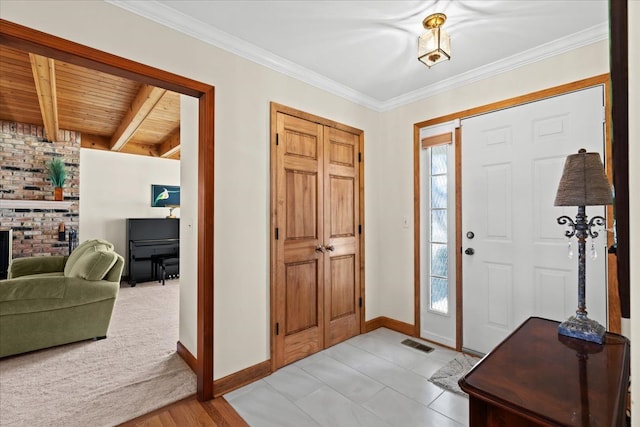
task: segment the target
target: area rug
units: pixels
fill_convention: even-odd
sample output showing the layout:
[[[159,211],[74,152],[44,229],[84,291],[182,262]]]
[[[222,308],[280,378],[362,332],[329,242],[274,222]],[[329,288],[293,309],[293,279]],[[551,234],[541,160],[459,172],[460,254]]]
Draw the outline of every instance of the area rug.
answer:
[[[433,374],[429,379],[429,381],[445,389],[461,395],[466,396],[467,394],[461,390],[458,384],[458,380],[468,372],[480,359],[475,357],[464,354],[459,354],[452,360]]]
[[[7,358],[0,360],[0,426],[114,426],[196,393],[196,376],[176,352],[179,323],[179,282],[171,279],[164,286],[154,283],[141,283],[134,287],[123,286],[120,290],[106,340],[85,341]]]

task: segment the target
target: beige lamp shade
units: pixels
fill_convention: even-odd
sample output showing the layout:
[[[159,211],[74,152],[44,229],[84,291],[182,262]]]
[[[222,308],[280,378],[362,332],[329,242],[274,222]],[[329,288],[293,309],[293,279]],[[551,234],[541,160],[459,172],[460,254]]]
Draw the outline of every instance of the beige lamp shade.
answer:
[[[581,206],[604,205],[612,204],[612,193],[610,185],[607,179],[599,153],[589,153],[584,149],[580,149],[578,154],[569,155],[566,160],[554,203],[555,206]]]

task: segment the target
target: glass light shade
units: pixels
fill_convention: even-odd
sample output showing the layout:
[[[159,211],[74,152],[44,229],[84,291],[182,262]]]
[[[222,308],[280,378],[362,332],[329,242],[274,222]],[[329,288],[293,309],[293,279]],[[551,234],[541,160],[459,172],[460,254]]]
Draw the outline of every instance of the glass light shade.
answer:
[[[603,164],[598,153],[587,153],[585,149],[581,149],[578,154],[569,155],[566,159],[561,179],[558,188],[554,205],[557,206],[582,206],[605,205],[612,204],[612,190],[605,173]]]
[[[451,55],[451,48],[450,37],[446,31],[440,27],[428,29],[425,33],[420,36],[418,40],[418,59],[430,68],[434,65],[445,60],[449,60]]]

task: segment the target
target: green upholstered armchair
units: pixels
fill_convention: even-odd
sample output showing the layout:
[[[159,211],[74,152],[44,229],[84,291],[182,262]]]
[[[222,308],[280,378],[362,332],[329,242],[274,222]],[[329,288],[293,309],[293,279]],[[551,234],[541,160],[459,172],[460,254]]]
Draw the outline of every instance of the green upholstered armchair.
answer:
[[[119,289],[125,259],[114,251],[112,244],[103,240],[95,239],[83,242],[68,256],[59,256],[20,258],[13,260],[9,268],[9,279],[0,281],[0,357],[7,356],[82,340],[106,337],[113,309]]]

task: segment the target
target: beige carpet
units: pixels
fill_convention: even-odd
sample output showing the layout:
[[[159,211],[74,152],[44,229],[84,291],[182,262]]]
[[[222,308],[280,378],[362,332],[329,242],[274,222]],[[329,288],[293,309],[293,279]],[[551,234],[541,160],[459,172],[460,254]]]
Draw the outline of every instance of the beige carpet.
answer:
[[[85,341],[0,360],[0,426],[113,426],[196,393],[196,376],[175,351],[178,338],[179,284],[177,280],[168,280],[165,287],[155,283],[142,283],[133,288],[122,286],[118,296],[107,339],[99,341]]]

